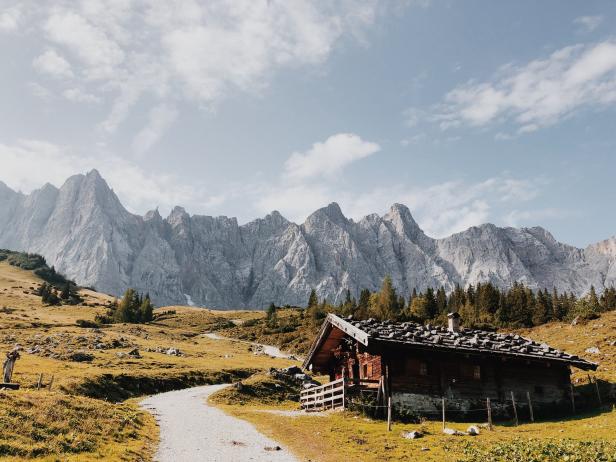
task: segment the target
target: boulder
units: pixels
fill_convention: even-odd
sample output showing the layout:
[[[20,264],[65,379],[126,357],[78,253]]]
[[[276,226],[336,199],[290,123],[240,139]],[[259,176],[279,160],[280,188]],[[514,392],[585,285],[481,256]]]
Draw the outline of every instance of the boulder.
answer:
[[[465,435],[465,433],[454,429],[449,428],[445,428],[443,431],[444,434],[450,435],[461,436]]]
[[[402,434],[403,438],[408,439],[417,439],[423,437],[423,434],[419,431],[411,431]]]
[[[594,354],[599,354],[601,353],[599,348],[595,346],[588,348],[584,351],[587,353]]]
[[[68,358],[69,360],[77,362],[90,362],[94,360],[94,355],[87,353],[83,351],[76,351],[69,355]]]
[[[134,348],[127,353],[128,355],[129,356],[133,358],[139,358],[143,357],[141,356],[139,351],[138,348]]]
[[[466,431],[468,435],[472,436],[476,436],[480,434],[480,431],[478,427],[476,426],[469,426]]]

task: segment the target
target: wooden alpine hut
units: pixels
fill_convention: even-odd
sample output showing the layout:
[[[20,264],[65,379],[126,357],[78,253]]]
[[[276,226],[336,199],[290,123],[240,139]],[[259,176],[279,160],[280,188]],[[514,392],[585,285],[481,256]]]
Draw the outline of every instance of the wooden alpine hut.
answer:
[[[532,402],[535,409],[571,409],[573,397],[570,376],[572,366],[584,370],[596,370],[597,364],[518,335],[460,328],[460,315],[452,312],[448,317],[448,328],[407,322],[344,319],[333,314],[328,315],[303,364],[304,368],[320,374],[327,374],[333,384],[343,382],[344,393],[373,390],[377,394],[379,403],[385,403],[390,397],[393,408],[399,413],[440,412],[446,399],[448,408],[461,413],[475,409],[485,409],[488,397],[494,403],[496,415],[502,405],[502,412],[516,398],[525,405]],[[302,397],[306,407],[311,407],[309,393],[305,391]],[[332,394],[325,397],[332,405],[341,401],[330,400]]]

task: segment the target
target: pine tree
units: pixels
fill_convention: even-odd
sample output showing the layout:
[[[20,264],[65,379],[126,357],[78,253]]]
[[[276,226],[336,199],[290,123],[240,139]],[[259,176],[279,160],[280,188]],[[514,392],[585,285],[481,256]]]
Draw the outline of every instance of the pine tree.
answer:
[[[532,322],[535,326],[543,324],[551,320],[551,315],[548,304],[548,301],[543,292],[538,291],[535,304],[533,311],[532,318]]]
[[[312,308],[318,305],[318,298],[315,289],[312,289],[309,296],[307,308]]]
[[[122,298],[119,302],[116,309],[113,314],[113,317],[116,322],[125,322],[130,323],[135,322],[135,307],[134,303],[136,294],[134,289],[128,288],[125,292]]]
[[[445,290],[443,286],[441,286],[438,290],[436,294],[436,309],[437,313],[442,314],[446,314],[448,309],[447,302],[447,296]]]
[[[151,302],[149,294],[146,294],[142,301],[140,308],[140,318],[142,323],[151,322],[153,319],[153,306]]]
[[[60,294],[60,298],[64,300],[68,300],[69,299],[71,294],[69,281],[68,283],[67,281],[65,285],[64,285]]]
[[[588,295],[588,301],[591,306],[597,311],[599,311],[600,307],[600,305],[595,289],[594,285],[591,285],[590,291]]]
[[[434,294],[434,290],[431,288],[427,288],[425,295],[425,301],[426,305],[425,307],[427,315],[428,315],[428,319],[435,319],[438,313],[437,302]]]
[[[278,323],[277,308],[274,303],[271,303],[268,308],[266,314],[266,318],[268,327],[278,327]]]
[[[369,316],[370,301],[371,293],[369,289],[362,289],[360,293],[359,302],[358,300],[355,316],[358,319],[365,319]]]
[[[401,314],[398,305],[398,299],[391,277],[386,276],[383,281],[381,289],[376,295],[376,299],[372,312],[375,318],[382,320],[397,320]]]

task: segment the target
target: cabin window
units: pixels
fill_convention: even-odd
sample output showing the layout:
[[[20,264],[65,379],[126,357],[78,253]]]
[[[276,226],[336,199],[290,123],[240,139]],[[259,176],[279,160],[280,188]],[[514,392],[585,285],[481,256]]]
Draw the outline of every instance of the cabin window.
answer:
[[[363,378],[367,378],[368,376],[368,364],[364,364],[362,368],[363,370]]]
[[[478,365],[460,364],[460,378],[467,380],[481,380],[481,367]]]
[[[422,376],[427,376],[428,374],[428,366],[426,362],[420,362],[419,365],[419,375]]]

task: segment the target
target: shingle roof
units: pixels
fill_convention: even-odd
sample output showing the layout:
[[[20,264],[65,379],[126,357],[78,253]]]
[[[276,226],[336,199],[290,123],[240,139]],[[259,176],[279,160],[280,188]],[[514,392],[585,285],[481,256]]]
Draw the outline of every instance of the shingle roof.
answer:
[[[555,349],[544,343],[539,343],[516,334],[500,333],[471,329],[462,329],[458,332],[452,332],[444,327],[418,324],[411,322],[398,322],[386,321],[380,322],[373,319],[363,320],[343,319],[337,318],[366,333],[368,337],[368,342],[401,343],[406,345],[430,348],[437,350],[457,350],[463,352],[477,352],[500,355],[559,361],[564,362],[581,369],[597,369],[597,364],[590,362],[571,354]]]

